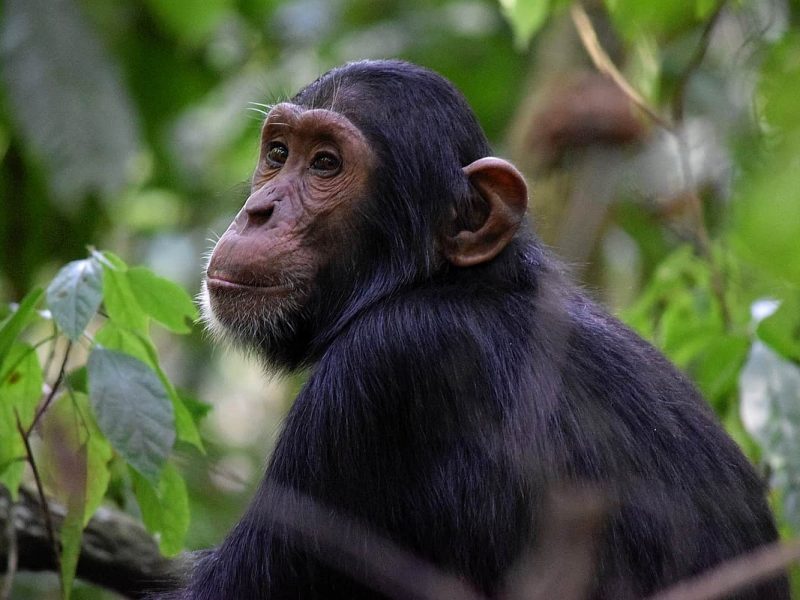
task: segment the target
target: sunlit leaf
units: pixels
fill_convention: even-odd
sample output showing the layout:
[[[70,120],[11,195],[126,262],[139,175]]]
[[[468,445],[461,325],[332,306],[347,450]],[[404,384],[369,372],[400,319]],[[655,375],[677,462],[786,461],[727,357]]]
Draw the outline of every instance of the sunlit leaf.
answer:
[[[0,56],[7,98],[22,135],[43,161],[55,197],[67,201],[93,194],[111,195],[119,191],[130,177],[131,165],[139,146],[136,117],[118,70],[74,0],[6,0],[1,21],[0,40]]]
[[[186,534],[188,530],[190,518],[188,495],[185,483],[176,468],[168,462],[156,487],[134,471],[130,472],[134,490],[142,515],[143,521],[148,530],[158,536],[160,551],[167,556],[173,556],[181,552]]]
[[[156,481],[175,440],[175,422],[173,406],[168,394],[157,374],[146,364],[131,356],[95,346],[89,357],[88,368],[90,399],[99,427],[120,455],[149,480]]]
[[[10,490],[12,496],[16,497],[24,469],[24,461],[18,460],[25,457],[25,448],[17,426],[17,417],[23,428],[28,428],[32,423],[37,405],[42,396],[43,374],[36,352],[28,345],[17,343],[11,348],[6,357],[4,374],[0,382],[0,483]]]
[[[104,266],[103,288],[104,304],[109,318],[123,327],[139,331],[147,331],[147,315],[140,306],[132,289],[127,271],[117,267],[111,268]]]
[[[127,274],[131,288],[140,306],[148,315],[176,333],[188,333],[192,330],[190,324],[198,318],[197,308],[191,298],[184,289],[177,284],[156,274],[144,267],[133,267],[128,270]]]
[[[36,288],[26,295],[15,312],[0,324],[0,374],[3,373],[2,365],[6,356],[17,338],[25,327],[30,324],[35,317],[36,313],[36,307],[44,293],[42,289]]]
[[[102,298],[103,289],[102,278],[102,266],[93,258],[89,258],[70,262],[60,270],[47,289],[47,304],[56,322],[71,341],[78,341],[86,327],[99,308]]]

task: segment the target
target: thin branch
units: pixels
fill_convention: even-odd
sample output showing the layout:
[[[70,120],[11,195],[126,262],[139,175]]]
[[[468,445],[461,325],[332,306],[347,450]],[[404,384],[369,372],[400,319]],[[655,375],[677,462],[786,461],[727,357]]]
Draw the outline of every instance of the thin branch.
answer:
[[[52,363],[55,357],[56,350],[58,345],[56,341],[58,336],[58,329],[55,323],[55,320],[53,320],[53,332],[51,338],[55,341],[51,346],[44,364],[43,371],[46,378],[49,373]]]
[[[65,372],[70,352],[72,348],[72,342],[70,341],[67,345],[57,378],[50,390],[45,400],[39,408],[31,424],[25,433],[26,440],[35,428],[41,418],[47,410],[52,402],[65,377]]]
[[[714,27],[725,5],[725,0],[721,0],[709,19],[703,31],[699,44],[681,76],[673,103],[673,122],[668,121],[638,93],[617,68],[601,45],[590,19],[584,8],[578,3],[571,5],[571,16],[582,43],[598,71],[609,77],[630,100],[652,120],[674,136],[678,145],[678,150],[681,173],[693,214],[694,232],[700,255],[708,262],[711,273],[711,289],[719,304],[724,324],[727,329],[731,322],[730,312],[724,293],[724,278],[713,256],[710,237],[704,218],[702,203],[698,193],[688,158],[690,150],[678,125],[682,124],[685,89],[692,74],[702,61],[707,50]]]
[[[744,587],[779,575],[791,564],[800,561],[800,540],[783,543],[778,542],[764,547],[756,551],[728,561],[705,573],[685,580],[650,598],[649,600],[712,600],[725,597]]]
[[[612,79],[620,89],[641,111],[666,130],[672,131],[675,127],[658,113],[633,87],[625,78],[602,47],[590,19],[582,5],[576,3],[571,6],[571,16],[582,43],[598,71]]]
[[[672,118],[674,123],[681,123],[684,117],[684,110],[685,96],[689,81],[696,70],[702,63],[710,43],[713,31],[721,15],[726,4],[726,0],[721,0],[716,7],[706,23],[701,35],[699,42],[686,66],[678,79],[675,92],[672,103]]]
[[[49,540],[51,544],[58,573],[60,574],[61,570],[61,562],[60,551],[55,533],[52,516],[50,512],[38,468],[36,464],[30,444],[29,437],[21,423],[18,412],[15,407],[16,426],[25,446],[27,456],[27,460],[33,473],[40,502],[42,509]],[[63,586],[63,581],[59,576],[59,581]]]

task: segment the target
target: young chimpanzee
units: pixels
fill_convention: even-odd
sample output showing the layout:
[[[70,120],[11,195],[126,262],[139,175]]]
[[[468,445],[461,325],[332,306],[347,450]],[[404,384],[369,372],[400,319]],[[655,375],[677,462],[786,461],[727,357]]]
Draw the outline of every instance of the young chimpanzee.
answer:
[[[309,368],[308,380],[291,409],[260,488],[246,514],[224,543],[199,561],[179,598],[210,599],[403,597],[414,594],[401,584],[415,572],[392,572],[391,556],[413,557],[418,563],[398,561],[397,570],[412,564],[432,566],[486,596],[501,595],[518,560],[542,541],[548,494],[559,489],[588,486],[609,500],[594,547],[589,597],[609,599],[639,598],[777,538],[762,482],[691,385],[659,353],[568,283],[526,223],[527,189],[513,165],[492,156],[487,140],[462,96],[443,78],[423,68],[397,61],[355,62],[331,71],[270,111],[262,130],[260,156],[247,202],[217,244],[206,270],[205,318],[214,332],[261,355],[272,366],[289,370]],[[744,589],[738,598],[788,598],[787,580],[782,576]],[[337,551],[330,539],[340,534],[346,540]],[[326,517],[318,523],[306,521],[309,514]]]

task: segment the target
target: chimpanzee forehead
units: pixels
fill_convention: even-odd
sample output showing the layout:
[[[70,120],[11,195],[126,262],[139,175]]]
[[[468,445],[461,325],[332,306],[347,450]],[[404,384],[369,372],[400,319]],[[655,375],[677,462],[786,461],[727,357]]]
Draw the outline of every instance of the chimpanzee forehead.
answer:
[[[365,142],[364,136],[358,127],[342,114],[331,110],[318,108],[308,108],[288,102],[284,102],[273,107],[267,117],[263,126],[264,130],[279,130],[283,128],[294,132],[300,129],[309,134],[342,135],[348,137],[354,137]]]

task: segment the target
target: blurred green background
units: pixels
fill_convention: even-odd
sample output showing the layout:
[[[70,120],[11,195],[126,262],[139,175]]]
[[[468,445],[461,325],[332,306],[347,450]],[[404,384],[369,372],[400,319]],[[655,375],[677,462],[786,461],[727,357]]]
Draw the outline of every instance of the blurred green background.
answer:
[[[786,0],[656,2],[617,0],[584,4],[602,48],[654,117],[638,109],[618,85],[598,73],[580,38],[569,1],[551,0],[4,0],[0,34],[0,303],[18,302],[33,285],[45,285],[63,263],[86,255],[87,245],[112,250],[130,263],[142,263],[196,293],[205,255],[247,196],[247,181],[256,159],[263,106],[285,99],[332,66],[361,58],[400,57],[439,71],[463,91],[499,154],[512,159],[529,177],[533,226],[590,292],[661,348],[696,380],[730,432],[770,478],[784,533],[792,536],[800,524],[800,185],[800,3]],[[212,349],[199,328],[189,339],[157,338],[166,371],[189,395],[214,405],[204,425],[208,456],[185,455],[180,463],[190,486],[192,518],[187,548],[215,545],[238,517],[263,469],[276,429],[302,378],[265,379],[258,365],[241,355]],[[19,574],[14,598],[57,597],[55,577]],[[136,506],[112,480],[109,499],[136,515]],[[80,586],[73,597],[96,598],[101,592]]]

